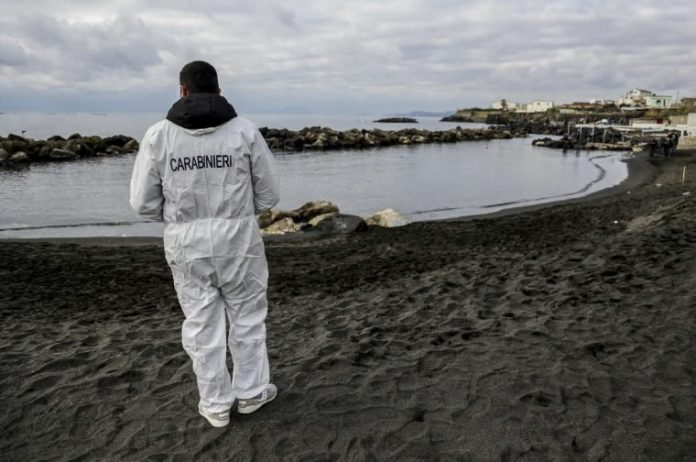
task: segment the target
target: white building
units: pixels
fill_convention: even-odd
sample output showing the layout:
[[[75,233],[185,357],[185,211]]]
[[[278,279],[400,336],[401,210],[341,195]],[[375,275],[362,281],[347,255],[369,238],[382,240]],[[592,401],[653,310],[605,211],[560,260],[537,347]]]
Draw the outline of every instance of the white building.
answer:
[[[636,88],[627,92],[623,100],[620,100],[620,104],[631,106],[641,106],[645,104],[645,98],[656,95],[652,91],[641,89]]]
[[[662,95],[652,95],[650,96],[645,96],[644,103],[647,108],[670,108],[673,104],[673,100],[672,96]]]
[[[554,108],[554,103],[551,101],[532,101],[526,105],[526,109],[524,112],[530,113],[534,113],[545,112],[550,109]]]
[[[492,109],[497,110],[505,110],[514,111],[518,108],[519,104],[511,101],[507,101],[506,99],[502,99],[500,100],[495,102],[491,104]]]
[[[615,105],[615,101],[614,100],[604,99],[590,99],[588,103],[599,106],[606,106]]]
[[[526,103],[521,103],[519,104],[518,104],[515,110],[515,112],[521,113],[525,113],[527,112],[528,104]]]

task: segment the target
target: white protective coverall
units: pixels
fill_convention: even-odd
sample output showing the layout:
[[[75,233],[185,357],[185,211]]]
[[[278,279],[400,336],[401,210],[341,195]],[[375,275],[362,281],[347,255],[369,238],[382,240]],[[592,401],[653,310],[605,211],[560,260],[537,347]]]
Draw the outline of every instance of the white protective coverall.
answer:
[[[252,398],[262,392],[269,382],[269,367],[266,346],[266,329],[268,268],[263,243],[255,215],[272,208],[279,200],[273,157],[260,133],[251,122],[237,116],[232,107],[220,95],[194,94],[183,98],[172,107],[166,119],[150,127],[143,138],[135,163],[131,181],[131,205],[140,215],[165,222],[164,245],[166,259],[171,269],[178,298],[185,317],[182,328],[183,347],[192,360],[200,397],[200,406],[211,412],[228,411],[235,400]],[[230,349],[234,365],[232,379],[226,365],[226,346]],[[226,317],[229,324],[229,336],[226,335]]]

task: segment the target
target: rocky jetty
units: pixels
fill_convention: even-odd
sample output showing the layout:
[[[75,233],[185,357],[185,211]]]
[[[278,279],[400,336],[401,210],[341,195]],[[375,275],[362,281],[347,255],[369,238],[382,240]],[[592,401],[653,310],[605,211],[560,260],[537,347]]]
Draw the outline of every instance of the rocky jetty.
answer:
[[[111,156],[136,152],[139,147],[138,141],[128,136],[118,135],[106,137],[92,136],[82,136],[76,133],[66,138],[59,136],[53,136],[45,140],[36,140],[13,134],[0,138],[0,167],[23,165],[39,162],[61,162],[74,160],[82,158]]]
[[[461,115],[459,114],[455,114],[447,116],[446,116],[440,119],[441,122],[451,122],[470,123],[474,123],[475,121],[474,119],[468,116]]]
[[[325,127],[304,127],[297,131],[264,127],[260,130],[271,150],[284,152],[362,149],[400,145],[412,145],[432,143],[449,143],[498,139],[509,139],[515,137],[527,137],[527,132],[520,130],[510,130],[505,127],[490,127],[486,129],[463,129],[459,127],[450,130],[432,131],[412,128],[399,130],[355,129],[340,131]],[[110,156],[137,152],[139,146],[138,141],[128,136],[120,135],[106,137],[71,135],[67,139],[60,136],[53,136],[45,140],[35,140],[10,133],[7,137],[0,137],[0,167],[14,166],[38,162],[59,161],[67,161],[90,157]]]
[[[339,208],[333,203],[329,201],[311,201],[296,209],[287,211],[283,210],[270,210],[259,216],[258,221],[263,235],[282,235],[299,231],[326,234],[344,234],[365,231],[370,226],[395,227],[404,225],[409,222],[393,209],[387,209],[376,213],[365,219],[358,216],[339,213]]]
[[[549,135],[560,135],[564,134],[568,124],[564,121],[554,120],[548,117],[539,117],[535,115],[505,114],[489,114],[486,119],[486,123],[494,126],[498,126],[515,132],[519,132]]]
[[[384,118],[373,121],[375,123],[418,123],[418,120],[413,118],[405,117],[393,117],[389,118]]]
[[[392,131],[376,129],[371,130],[363,129],[355,129],[343,131],[339,131],[324,127],[307,127],[297,131],[285,129],[275,129],[264,127],[260,129],[271,150],[289,152],[315,150],[360,149],[379,147],[433,143],[448,143],[497,139],[509,139],[515,137],[525,137],[526,133],[497,128],[481,129],[463,129],[459,127],[449,130],[437,131],[421,130],[413,128]]]

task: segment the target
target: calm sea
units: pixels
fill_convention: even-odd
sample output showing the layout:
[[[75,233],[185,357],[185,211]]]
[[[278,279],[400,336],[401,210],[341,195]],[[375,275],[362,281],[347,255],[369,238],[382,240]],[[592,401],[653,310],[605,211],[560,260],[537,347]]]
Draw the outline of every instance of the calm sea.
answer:
[[[506,208],[578,197],[618,184],[627,177],[626,164],[621,161],[621,154],[596,152],[567,152],[531,147],[532,137],[525,139],[501,140],[437,145],[405,146],[366,150],[299,153],[276,153],[282,188],[281,208],[295,208],[308,201],[322,199],[334,201],[343,212],[365,216],[386,208],[393,208],[414,221],[448,218],[493,212]],[[128,206],[128,187],[134,156],[128,155],[114,158],[87,159],[69,163],[38,164],[15,170],[0,170],[0,238],[27,237],[111,236],[158,236],[163,231],[160,224],[143,222]],[[25,131],[25,137],[44,138],[56,134],[110,135],[120,133],[140,138],[149,125],[160,119],[159,114],[0,114],[0,135]],[[296,129],[308,126],[326,126],[337,129],[366,128],[398,129],[415,125],[373,124],[374,116],[268,115],[245,115],[259,126]],[[435,118],[419,118],[418,128],[436,130],[454,128],[457,124],[440,122]],[[480,125],[458,124],[466,128]]]

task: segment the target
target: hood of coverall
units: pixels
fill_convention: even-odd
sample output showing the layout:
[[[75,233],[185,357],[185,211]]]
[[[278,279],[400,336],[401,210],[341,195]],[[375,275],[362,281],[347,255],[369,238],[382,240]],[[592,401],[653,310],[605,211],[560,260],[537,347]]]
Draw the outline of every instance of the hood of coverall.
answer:
[[[167,114],[166,119],[194,134],[199,134],[208,133],[217,127],[237,117],[237,113],[231,104],[221,95],[209,93],[195,93],[181,98],[173,104]]]

